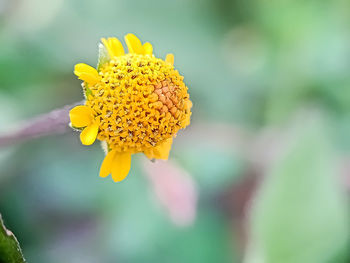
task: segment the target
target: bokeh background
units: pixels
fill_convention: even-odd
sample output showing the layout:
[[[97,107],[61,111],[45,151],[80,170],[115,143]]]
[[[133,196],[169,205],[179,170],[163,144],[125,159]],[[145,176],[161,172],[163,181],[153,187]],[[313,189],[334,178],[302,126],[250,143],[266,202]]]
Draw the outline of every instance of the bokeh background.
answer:
[[[98,178],[98,170],[104,155],[98,143],[90,147],[81,146],[76,132],[40,138],[0,148],[0,211],[7,227],[16,234],[28,262],[44,263],[79,262],[175,262],[315,263],[350,262],[349,228],[350,158],[350,2],[346,0],[214,0],[132,0],[128,1],[116,0],[0,0],[0,135],[20,128],[24,120],[83,99],[80,83],[72,73],[74,63],[83,62],[92,65],[97,64],[97,45],[101,37],[115,36],[120,38],[130,32],[153,44],[155,56],[164,58],[167,52],[175,53],[175,65],[184,76],[194,105],[191,126],[177,136],[168,163],[157,162],[153,164],[140,155],[133,158],[132,169],[126,180],[117,184],[110,178]]]

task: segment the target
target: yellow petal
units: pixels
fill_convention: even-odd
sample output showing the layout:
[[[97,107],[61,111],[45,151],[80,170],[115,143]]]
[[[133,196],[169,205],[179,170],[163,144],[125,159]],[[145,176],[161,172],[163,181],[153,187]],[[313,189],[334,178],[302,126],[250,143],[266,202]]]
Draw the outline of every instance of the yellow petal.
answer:
[[[109,41],[111,41],[111,46],[115,55],[116,56],[120,56],[124,55],[124,49],[122,43],[118,40],[120,39],[114,38],[113,38]]]
[[[131,164],[131,153],[129,152],[116,152],[113,159],[112,166],[112,177],[115,182],[119,182],[126,178],[130,170]]]
[[[93,110],[90,107],[81,105],[73,108],[69,113],[71,123],[73,127],[81,128],[89,125],[93,122],[94,114]]]
[[[104,38],[101,39],[101,40],[107,50],[109,55],[111,58],[124,55],[124,49],[121,42],[116,38],[108,38],[107,40]]]
[[[128,47],[129,51],[129,53],[144,54],[144,49],[140,40],[133,34],[127,34],[125,37],[125,41]]]
[[[105,156],[105,157],[103,161],[100,169],[100,173],[99,176],[102,177],[106,177],[111,173],[112,169],[113,160],[116,152],[115,150],[111,151]]]
[[[167,54],[166,57],[165,61],[171,64],[172,66],[174,63],[174,55],[172,54]]]
[[[83,130],[80,135],[80,139],[83,145],[89,145],[93,144],[96,139],[98,133],[99,125],[99,121],[97,120]]]
[[[83,80],[84,81],[90,85],[95,85],[99,80],[97,76],[86,73],[81,73],[79,77],[79,79]]]
[[[78,63],[80,64],[75,65],[74,72],[75,75],[79,77],[78,78],[92,85],[96,84],[99,80],[99,75],[96,69],[88,65],[83,63]]]
[[[145,150],[144,153],[148,159],[153,160],[151,159],[155,159],[153,152],[153,149],[147,149],[149,150]]]
[[[184,120],[183,123],[184,126],[188,126],[190,124],[190,120],[191,114],[188,114]]]
[[[173,140],[173,138],[169,138],[159,145],[148,150],[144,152],[146,156],[150,159],[161,159],[166,160],[168,159],[172,144]]]
[[[144,54],[148,55],[152,55],[153,51],[153,46],[148,42],[147,42],[143,44],[144,52]]]
[[[76,64],[74,69],[77,73],[77,75],[82,72],[85,72],[86,73],[98,75],[98,73],[96,69],[91,66],[88,65],[84,63],[80,63]]]
[[[189,109],[188,110],[192,108],[193,104],[192,101],[188,100],[186,101],[185,102],[185,109]]]

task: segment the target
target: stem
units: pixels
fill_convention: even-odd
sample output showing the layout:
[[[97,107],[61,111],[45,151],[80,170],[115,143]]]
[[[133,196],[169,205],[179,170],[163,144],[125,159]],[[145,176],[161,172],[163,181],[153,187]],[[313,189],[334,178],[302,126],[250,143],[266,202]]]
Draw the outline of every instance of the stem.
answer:
[[[248,162],[254,171],[260,174],[267,170],[272,161],[279,155],[279,150],[282,148],[284,139],[280,132],[276,130],[271,130],[253,137],[247,135],[247,131],[228,125],[221,125],[214,128],[210,126],[196,124],[191,126],[191,132],[187,134],[187,138],[182,140],[182,143],[187,144],[188,140],[192,140],[213,141],[212,134],[217,134],[215,141],[216,145],[229,148],[233,145],[242,152],[243,156]],[[62,134],[70,130],[69,123],[69,111],[75,106],[84,104],[83,100],[60,108],[26,121],[15,130],[11,132],[0,134],[0,148],[8,146],[28,140],[45,136],[56,134]],[[341,163],[343,178],[346,190],[350,191],[350,175],[349,157],[344,157],[345,161]],[[181,145],[181,140],[178,141]]]
[[[54,110],[50,112],[29,120],[22,124],[19,128],[14,131],[5,133],[0,135],[0,148],[4,147],[27,140],[49,135],[56,134],[61,134],[67,132],[69,129],[69,122],[70,124],[69,115],[69,111],[76,106],[84,103],[81,101],[71,105],[67,105],[59,109]]]

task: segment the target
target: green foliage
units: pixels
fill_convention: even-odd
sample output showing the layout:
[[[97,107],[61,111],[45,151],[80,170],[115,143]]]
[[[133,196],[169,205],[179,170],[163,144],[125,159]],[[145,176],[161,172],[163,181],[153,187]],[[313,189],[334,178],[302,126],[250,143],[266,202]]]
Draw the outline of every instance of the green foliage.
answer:
[[[12,232],[7,229],[4,225],[1,215],[0,216],[0,262],[3,263],[24,263],[25,261],[19,244],[16,238]]]
[[[253,239],[251,243],[251,249],[247,263],[259,262],[272,263],[311,263],[344,262],[338,259],[346,247],[348,239],[347,205],[338,182],[338,174],[334,165],[332,152],[326,135],[324,126],[317,119],[309,122],[303,127],[298,127],[294,133],[294,137],[284,156],[274,167],[264,182],[262,189],[255,198],[254,210],[252,215]]]

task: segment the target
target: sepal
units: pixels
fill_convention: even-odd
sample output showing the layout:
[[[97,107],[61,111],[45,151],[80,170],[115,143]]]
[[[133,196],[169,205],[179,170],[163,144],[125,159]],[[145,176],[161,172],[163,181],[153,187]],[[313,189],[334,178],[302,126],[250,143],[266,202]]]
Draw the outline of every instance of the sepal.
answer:
[[[99,55],[98,59],[97,70],[100,71],[100,68],[110,60],[110,57],[106,48],[103,44],[99,43],[99,47],[98,45],[99,51]]]

